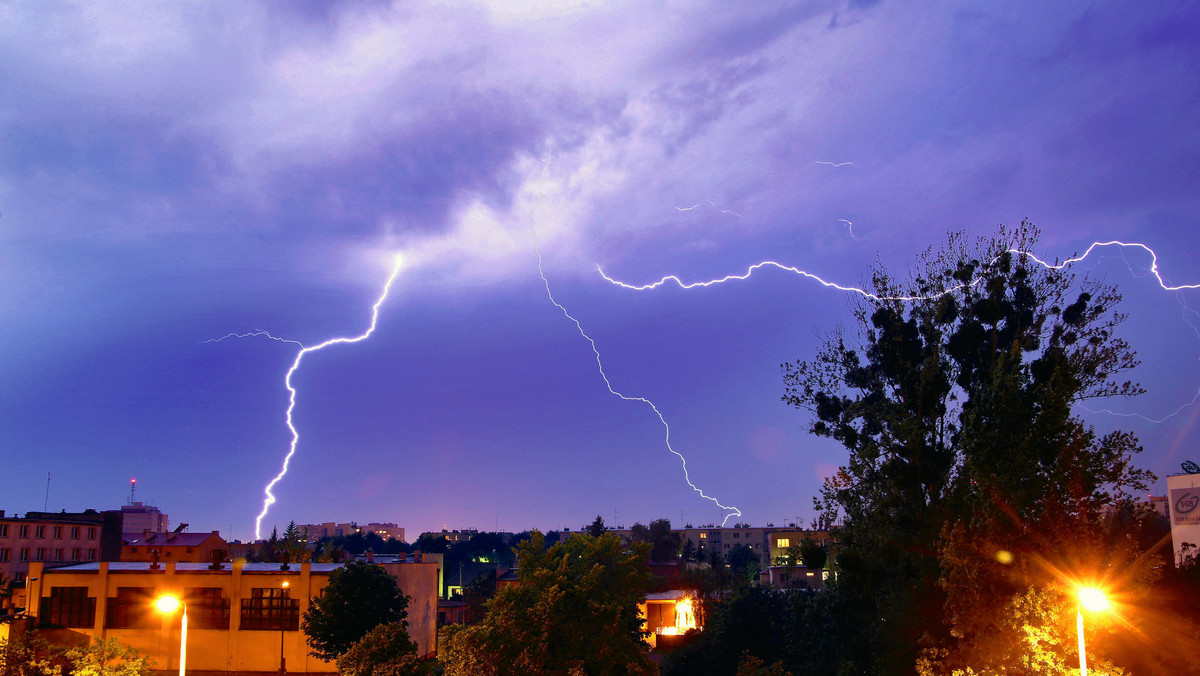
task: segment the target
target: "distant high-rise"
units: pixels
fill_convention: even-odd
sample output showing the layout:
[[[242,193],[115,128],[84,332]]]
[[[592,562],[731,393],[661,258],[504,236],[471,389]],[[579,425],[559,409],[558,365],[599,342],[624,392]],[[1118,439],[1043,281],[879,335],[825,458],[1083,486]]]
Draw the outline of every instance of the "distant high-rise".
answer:
[[[153,533],[168,533],[168,515],[164,514],[155,506],[147,505],[140,501],[136,501],[121,507],[122,520],[122,532],[129,533],[142,533],[146,531]]]

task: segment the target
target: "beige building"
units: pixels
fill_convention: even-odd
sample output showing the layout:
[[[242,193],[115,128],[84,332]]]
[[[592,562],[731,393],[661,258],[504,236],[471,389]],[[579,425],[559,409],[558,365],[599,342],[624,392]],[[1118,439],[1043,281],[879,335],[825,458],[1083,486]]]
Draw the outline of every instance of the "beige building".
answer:
[[[327,674],[336,671],[332,663],[310,656],[299,622],[313,598],[322,594],[331,573],[342,564],[294,564],[285,569],[279,564],[232,563],[228,564],[117,562],[100,562],[47,570],[34,563],[29,576],[30,610],[47,639],[60,644],[71,644],[85,637],[114,638],[152,657],[160,671],[178,670],[180,635],[179,613],[166,616],[154,609],[152,601],[162,595],[175,595],[184,599],[188,619],[187,642],[187,669],[196,672],[280,672],[281,660],[289,673]],[[437,565],[432,563],[383,564],[411,600],[408,607],[408,631],[423,657],[436,652]]]

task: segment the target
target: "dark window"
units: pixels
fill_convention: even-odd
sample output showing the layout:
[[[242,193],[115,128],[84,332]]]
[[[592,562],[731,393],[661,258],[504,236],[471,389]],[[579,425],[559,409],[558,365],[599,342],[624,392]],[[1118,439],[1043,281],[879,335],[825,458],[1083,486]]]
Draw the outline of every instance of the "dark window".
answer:
[[[28,538],[28,534],[29,530],[28,525],[20,525],[18,528],[18,537],[23,538]]]
[[[42,626],[52,626],[72,628],[94,627],[96,599],[88,596],[86,587],[52,587],[50,597],[41,599],[40,616]]]
[[[185,601],[189,615],[189,621],[195,629],[213,629],[228,630],[230,623],[230,601],[222,596],[222,588],[187,588],[185,595]]]
[[[7,547],[3,549],[0,549],[0,562],[8,562],[10,555],[10,551]]]
[[[81,555],[81,548],[72,548],[72,561],[80,561]]]
[[[246,630],[284,630],[297,631],[299,626],[299,600],[289,598],[289,589],[277,588],[253,588],[251,598],[242,600],[240,628]]]
[[[65,560],[64,557],[64,548],[57,548],[53,551],[55,555],[53,560],[57,561],[61,561]]]
[[[45,525],[36,525],[35,528],[35,538],[45,538]]]
[[[96,548],[89,548],[87,551],[87,560],[92,561],[96,560]]]
[[[46,551],[45,548],[37,548],[35,558],[36,561],[41,561],[45,560]]]
[[[8,524],[0,524],[0,537],[8,537]]]
[[[96,539],[96,531],[95,527],[89,527],[87,531],[87,539],[92,540]]]
[[[24,561],[29,561],[30,553],[30,548],[21,548],[19,555],[19,561],[26,562]]]
[[[63,535],[63,526],[53,526],[52,532],[54,539],[62,539]]]
[[[137,553],[137,547],[131,547],[131,553]]]
[[[150,587],[118,587],[116,598],[110,597],[107,604],[106,613],[106,627],[117,629],[144,628],[157,628],[161,626],[161,619],[153,605],[154,597],[154,589]]]
[[[78,540],[80,535],[80,528],[76,526],[71,528],[71,532],[70,530],[72,540],[73,539]]]

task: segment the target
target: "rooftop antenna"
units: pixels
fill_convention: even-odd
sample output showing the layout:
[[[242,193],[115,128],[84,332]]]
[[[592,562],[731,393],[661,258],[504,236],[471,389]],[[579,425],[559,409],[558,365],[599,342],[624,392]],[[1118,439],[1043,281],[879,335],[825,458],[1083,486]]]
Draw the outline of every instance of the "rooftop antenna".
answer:
[[[133,505],[134,501],[134,497],[136,485],[136,478],[132,478],[130,482],[130,499],[129,504]]]
[[[44,501],[43,511],[47,511],[48,507],[48,497],[50,486],[51,473],[48,470],[47,476],[47,480],[45,496]]]

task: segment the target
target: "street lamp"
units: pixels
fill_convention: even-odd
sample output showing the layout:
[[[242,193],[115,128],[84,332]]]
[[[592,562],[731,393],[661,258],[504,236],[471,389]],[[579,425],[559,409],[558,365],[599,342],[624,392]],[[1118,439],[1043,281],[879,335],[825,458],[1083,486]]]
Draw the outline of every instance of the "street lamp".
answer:
[[[1077,611],[1077,623],[1078,645],[1080,665],[1080,676],[1087,676],[1086,650],[1085,646],[1084,629],[1082,610],[1086,608],[1092,612],[1100,612],[1108,609],[1110,604],[1104,592],[1098,588],[1088,587],[1080,587],[1077,591],[1078,602]]]
[[[180,656],[179,663],[179,676],[185,676],[186,662],[187,626],[186,604],[181,601],[178,597],[168,595],[164,595],[155,600],[155,606],[158,611],[167,614],[173,613],[177,609],[182,609],[181,624]]]
[[[285,627],[286,627],[284,609],[285,611],[284,595],[290,584],[288,581],[283,581],[281,585],[282,590],[279,602],[279,618],[281,635],[280,646],[280,675],[286,674],[286,665],[284,651]]]

